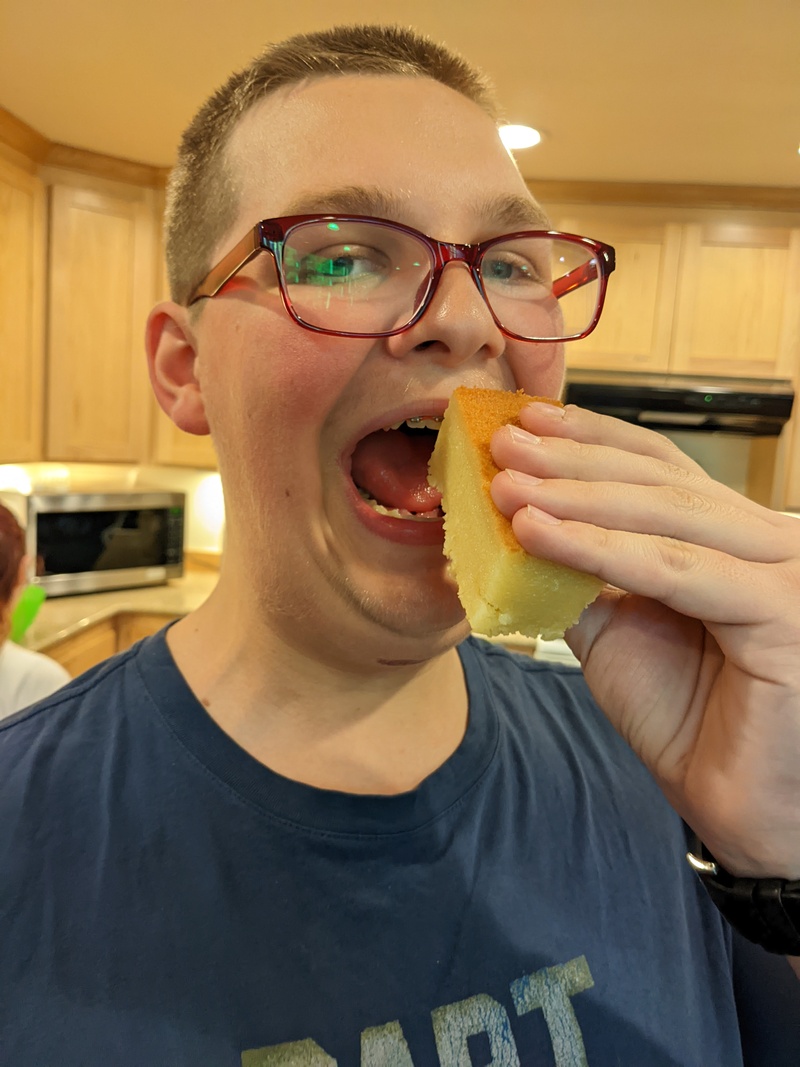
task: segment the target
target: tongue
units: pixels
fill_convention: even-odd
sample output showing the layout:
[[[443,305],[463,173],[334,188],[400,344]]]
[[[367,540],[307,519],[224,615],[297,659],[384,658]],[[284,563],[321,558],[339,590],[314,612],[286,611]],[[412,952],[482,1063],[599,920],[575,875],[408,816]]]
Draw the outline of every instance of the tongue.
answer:
[[[442,495],[427,482],[428,463],[435,439],[432,434],[407,435],[398,430],[380,430],[359,441],[352,458],[352,476],[356,485],[385,507],[393,509],[401,509],[418,514],[434,510],[440,505]]]

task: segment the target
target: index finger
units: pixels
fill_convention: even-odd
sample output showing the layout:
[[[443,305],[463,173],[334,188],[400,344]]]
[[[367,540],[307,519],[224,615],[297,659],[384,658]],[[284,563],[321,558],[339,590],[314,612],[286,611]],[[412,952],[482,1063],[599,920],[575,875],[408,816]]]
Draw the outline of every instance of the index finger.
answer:
[[[764,510],[761,506],[735,490],[713,479],[700,464],[691,458],[664,434],[639,425],[573,405],[558,407],[552,404],[533,402],[522,409],[519,416],[520,425],[528,431],[539,436],[574,440],[582,444],[604,446],[635,455],[654,458],[675,469],[675,474],[686,472],[697,475],[713,486],[715,498],[734,504],[745,511],[760,512]]]
[[[616,418],[573,405],[561,407],[536,401],[522,408],[519,417],[521,426],[530,432],[543,436],[569,438],[587,444],[600,444],[627,452],[660,459],[696,473],[704,473],[702,467],[687,455],[666,436],[656,431]]]

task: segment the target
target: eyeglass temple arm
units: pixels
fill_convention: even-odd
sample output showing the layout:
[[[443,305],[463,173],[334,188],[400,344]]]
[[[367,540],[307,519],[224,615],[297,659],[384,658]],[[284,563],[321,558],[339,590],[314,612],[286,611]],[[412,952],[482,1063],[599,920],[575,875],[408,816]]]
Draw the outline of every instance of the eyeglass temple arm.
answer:
[[[614,270],[615,262],[613,253],[604,249],[601,253],[604,266],[601,266],[597,258],[593,258],[562,276],[554,280],[552,288],[553,294],[557,299],[597,279],[599,273],[609,274]]]
[[[256,225],[250,233],[233,247],[211,271],[194,291],[188,302],[188,306],[203,298],[214,297],[228,281],[265,247],[262,237],[260,225]]]

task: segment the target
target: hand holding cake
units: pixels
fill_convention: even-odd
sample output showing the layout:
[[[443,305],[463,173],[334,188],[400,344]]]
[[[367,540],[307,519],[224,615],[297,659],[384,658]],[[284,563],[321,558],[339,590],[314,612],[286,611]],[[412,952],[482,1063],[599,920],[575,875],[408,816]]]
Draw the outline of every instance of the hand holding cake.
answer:
[[[592,575],[608,584],[566,636],[598,703],[655,776],[673,805],[727,868],[743,875],[800,877],[796,796],[800,791],[800,770],[794,755],[800,748],[797,658],[788,651],[800,640],[800,543],[796,520],[762,507],[712,479],[665,437],[646,429],[581,409],[534,403],[519,410],[519,427],[503,427],[492,436],[492,457],[501,470],[492,483],[491,495],[526,552]]]

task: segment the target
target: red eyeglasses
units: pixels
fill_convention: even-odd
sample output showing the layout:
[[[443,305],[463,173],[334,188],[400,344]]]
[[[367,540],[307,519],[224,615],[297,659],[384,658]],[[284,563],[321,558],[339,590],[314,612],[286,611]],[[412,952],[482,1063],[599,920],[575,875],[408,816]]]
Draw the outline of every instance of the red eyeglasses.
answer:
[[[269,252],[275,267],[268,280],[252,278],[254,288],[278,289],[287,312],[303,328],[332,335],[352,337],[385,337],[405,332],[422,317],[434,294],[444,268],[449,262],[465,262],[499,329],[509,337],[532,342],[568,341],[587,336],[597,325],[603,306],[608,278],[616,263],[612,246],[581,236],[553,231],[519,231],[473,245],[440,242],[402,224],[369,216],[328,214],[291,216],[260,221],[201,281],[187,303],[216,296],[243,268],[263,252]]]

